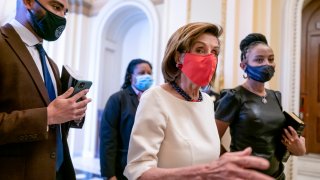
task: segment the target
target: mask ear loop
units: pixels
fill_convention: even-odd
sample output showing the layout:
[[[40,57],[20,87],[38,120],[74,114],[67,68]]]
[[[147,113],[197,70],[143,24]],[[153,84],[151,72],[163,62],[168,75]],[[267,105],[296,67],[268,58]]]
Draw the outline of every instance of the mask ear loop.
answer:
[[[181,53],[180,57],[179,58],[179,63],[176,64],[176,67],[181,70],[183,66],[183,64],[185,53]]]

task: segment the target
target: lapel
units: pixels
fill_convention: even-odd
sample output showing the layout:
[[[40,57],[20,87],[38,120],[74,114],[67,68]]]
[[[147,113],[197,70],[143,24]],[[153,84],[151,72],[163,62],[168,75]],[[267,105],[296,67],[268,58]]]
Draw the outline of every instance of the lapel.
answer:
[[[50,101],[49,98],[45,85],[42,79],[39,71],[33,59],[25,45],[19,36],[14,29],[10,24],[6,24],[5,26],[1,27],[1,32],[4,36],[6,41],[10,46],[12,49],[16,54],[22,63],[26,68],[34,82],[42,98],[45,102],[48,105]]]
[[[127,93],[130,95],[130,99],[133,105],[136,107],[138,106],[139,102],[137,95],[134,90],[133,90],[131,86],[130,86],[124,90],[128,92]]]

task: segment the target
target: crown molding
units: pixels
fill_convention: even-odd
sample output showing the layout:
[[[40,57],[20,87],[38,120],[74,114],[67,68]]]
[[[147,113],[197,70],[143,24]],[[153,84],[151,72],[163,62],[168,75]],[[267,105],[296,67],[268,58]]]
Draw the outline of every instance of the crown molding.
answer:
[[[100,10],[109,0],[69,0],[69,12],[73,13],[80,14],[90,17],[92,16],[96,16]]]
[[[102,7],[110,1],[108,0],[68,0],[69,4],[69,12],[73,13],[80,14],[90,17],[92,16],[96,16],[99,12]],[[164,3],[164,0],[150,0],[155,6],[158,5],[160,5]]]
[[[159,5],[164,3],[164,0],[151,0],[151,2],[155,5]]]

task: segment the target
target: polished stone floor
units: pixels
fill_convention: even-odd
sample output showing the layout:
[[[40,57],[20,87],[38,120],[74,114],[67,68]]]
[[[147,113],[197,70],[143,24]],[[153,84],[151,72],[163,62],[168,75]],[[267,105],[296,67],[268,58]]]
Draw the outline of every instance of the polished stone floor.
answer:
[[[101,176],[100,175],[100,168],[99,159],[95,158],[73,157],[75,158],[72,159],[74,167],[76,171],[76,179],[79,180],[102,180]]]

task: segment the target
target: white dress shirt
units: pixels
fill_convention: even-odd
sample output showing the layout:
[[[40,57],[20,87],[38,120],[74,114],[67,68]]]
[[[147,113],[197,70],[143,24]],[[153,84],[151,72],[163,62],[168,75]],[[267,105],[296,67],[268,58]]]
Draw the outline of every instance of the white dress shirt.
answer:
[[[35,35],[19,22],[15,19],[11,19],[10,23],[18,34],[26,46],[32,57],[43,80],[44,80],[42,68],[42,66],[39,53],[35,46],[36,44],[43,43],[39,41]],[[55,77],[53,73],[52,69],[48,60],[46,56],[46,60],[47,66],[55,89],[56,97],[57,95],[57,87]]]

